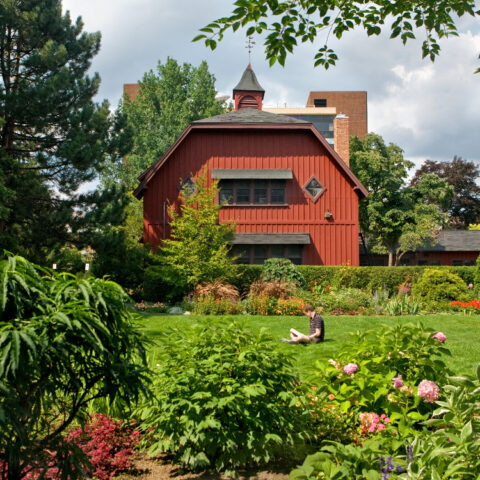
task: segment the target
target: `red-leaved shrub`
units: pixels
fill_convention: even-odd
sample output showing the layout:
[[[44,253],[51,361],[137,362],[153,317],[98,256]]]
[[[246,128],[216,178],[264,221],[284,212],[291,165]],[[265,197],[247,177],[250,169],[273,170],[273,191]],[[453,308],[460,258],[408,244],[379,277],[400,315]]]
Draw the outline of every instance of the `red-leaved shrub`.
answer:
[[[102,414],[95,414],[85,426],[71,431],[65,439],[66,444],[74,444],[81,449],[88,459],[91,465],[90,475],[97,480],[110,480],[117,474],[131,467],[135,448],[140,440],[140,432],[131,424],[127,424],[119,420],[112,419]],[[57,466],[60,455],[57,451],[45,450],[44,465],[32,469],[23,479],[28,480],[37,480],[41,478],[47,480],[55,480],[61,477],[61,472]]]

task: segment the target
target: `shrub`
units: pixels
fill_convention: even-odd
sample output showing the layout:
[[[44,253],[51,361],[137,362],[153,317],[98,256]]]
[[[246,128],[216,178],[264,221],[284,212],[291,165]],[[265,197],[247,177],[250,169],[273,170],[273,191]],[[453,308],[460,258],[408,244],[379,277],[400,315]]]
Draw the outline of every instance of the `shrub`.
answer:
[[[304,301],[300,298],[296,298],[284,299],[281,298],[277,300],[277,305],[275,310],[275,314],[279,315],[283,315],[298,316],[303,314],[303,310],[305,305]]]
[[[434,269],[426,269],[422,276],[412,288],[412,293],[413,297],[421,301],[423,308],[428,311],[448,310],[451,301],[456,300],[465,300],[468,296],[468,291],[467,286],[463,280],[457,275],[444,270]]]
[[[228,284],[219,281],[215,281],[211,283],[203,283],[196,286],[194,290],[194,294],[193,298],[196,300],[201,297],[205,298],[209,298],[215,300],[223,300],[225,299],[231,302],[237,302],[239,299],[239,293],[236,287],[232,285]]]
[[[144,300],[152,302],[162,301],[166,300],[170,302],[174,302],[180,300],[188,291],[187,285],[178,282],[174,273],[168,266],[153,265],[145,269],[144,275],[143,288]]]
[[[133,315],[125,308],[128,297],[119,285],[113,282],[92,278],[80,280],[69,274],[57,274],[41,269],[22,258],[10,256],[0,264],[0,381],[0,462],[9,462],[8,479],[22,478],[31,465],[48,465],[48,451],[57,451],[56,464],[63,478],[77,478],[81,473],[81,462],[76,454],[64,440],[62,434],[88,405],[92,398],[109,397],[112,401],[119,398],[125,401],[134,400],[147,383],[144,339],[135,324]]]
[[[141,428],[148,433],[149,453],[154,455],[160,452],[171,452],[181,465],[193,470],[207,469],[232,473],[245,466],[265,463],[275,457],[281,448],[291,448],[295,439],[303,438],[305,413],[294,406],[297,401],[294,391],[297,382],[290,359],[271,342],[271,338],[263,331],[258,336],[251,333],[240,323],[221,320],[214,322],[203,322],[187,330],[173,330],[161,339],[163,356],[153,376],[154,398],[139,408],[138,417],[142,419]]]
[[[440,386],[444,385],[450,372],[440,357],[451,354],[447,347],[433,336],[434,332],[427,330],[420,324],[399,324],[369,331],[357,332],[352,341],[344,347],[336,360],[331,360],[325,365],[319,365],[318,381],[316,384],[319,396],[331,395],[334,399],[330,403],[347,412],[355,414],[362,412],[385,412],[393,423],[397,423],[402,435],[411,433],[414,424],[424,419],[423,415],[433,411],[434,407],[421,401],[420,397],[414,395],[417,386],[423,380],[429,380]]]
[[[338,314],[352,313],[353,314],[369,312],[373,306],[373,300],[370,294],[365,293],[362,290],[350,288],[337,291],[331,288],[317,295],[316,298],[326,313],[331,313],[342,312]]]
[[[102,414],[95,414],[84,427],[73,430],[67,437],[67,441],[72,442],[79,446],[87,457],[91,465],[92,473],[97,480],[110,480],[118,473],[131,467],[134,453],[134,448],[140,443],[140,432],[136,430],[132,424],[126,424],[121,421],[112,419]]]
[[[198,297],[195,301],[193,307],[193,313],[203,315],[214,315],[237,314],[243,313],[244,307],[242,303],[233,301],[228,298],[218,298],[216,299],[212,297]]]
[[[247,298],[244,303],[245,309],[248,314],[257,315],[274,315],[277,307],[277,299],[264,295],[254,296],[252,295]]]
[[[249,292],[249,297],[254,296],[264,296],[275,299],[282,298],[289,298],[296,290],[296,285],[290,282],[286,282],[279,280],[273,280],[267,281],[263,280],[259,280],[251,285]]]
[[[141,312],[158,313],[166,313],[168,310],[168,306],[165,304],[160,302],[150,303],[142,301],[137,303],[134,306],[135,309]]]
[[[259,280],[260,280],[262,265],[255,265],[237,264],[233,266],[233,277],[230,281],[239,291],[241,296],[244,297],[247,295],[252,284]]]
[[[305,281],[303,277],[299,272],[297,268],[289,259],[283,258],[270,258],[264,261],[262,268],[261,278],[266,281],[277,280],[283,282],[292,283],[298,286],[304,285]]]

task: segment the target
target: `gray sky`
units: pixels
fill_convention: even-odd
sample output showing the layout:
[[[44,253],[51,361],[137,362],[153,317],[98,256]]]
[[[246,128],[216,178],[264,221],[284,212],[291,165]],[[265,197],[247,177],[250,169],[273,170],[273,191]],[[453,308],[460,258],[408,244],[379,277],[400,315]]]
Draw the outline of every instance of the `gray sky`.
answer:
[[[320,67],[312,67],[316,46],[303,45],[287,58],[286,67],[275,66],[270,68],[264,58],[261,39],[255,39],[257,44],[252,56],[252,66],[265,92],[265,104],[272,106],[304,106],[310,90],[366,90],[368,94],[368,130],[381,134],[386,141],[398,144],[405,152],[405,156],[419,164],[426,159],[451,160],[455,154],[480,163],[480,74],[472,74],[480,65],[480,20],[465,17],[459,21],[460,35],[441,41],[442,52],[435,63],[420,58],[422,38],[404,46],[399,39],[389,40],[387,34],[370,39],[362,30],[348,33],[343,39],[329,42],[340,57],[337,66],[327,71]],[[82,16],[86,31],[102,31],[102,49],[93,62],[93,70],[100,74],[102,81],[98,99],[107,98],[114,107],[122,95],[123,83],[136,83],[145,72],[156,67],[158,60],[165,62],[167,56],[197,65],[203,60],[207,61],[211,72],[215,74],[217,90],[229,96],[248,63],[244,33],[228,33],[213,53],[201,43],[190,43],[197,31],[211,21],[230,12],[233,2],[220,0],[63,0],[64,9],[70,11],[73,18]],[[320,35],[317,47],[325,40]]]

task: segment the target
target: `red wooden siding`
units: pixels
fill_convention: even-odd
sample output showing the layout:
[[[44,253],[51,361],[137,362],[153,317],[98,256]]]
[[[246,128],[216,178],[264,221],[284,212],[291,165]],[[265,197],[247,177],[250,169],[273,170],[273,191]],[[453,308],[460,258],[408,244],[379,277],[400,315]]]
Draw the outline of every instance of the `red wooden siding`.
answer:
[[[310,233],[311,244],[304,247],[303,264],[344,264],[359,265],[358,224],[358,197],[353,189],[354,185],[331,158],[324,147],[309,130],[244,129],[192,130],[150,182],[144,196],[144,240],[157,247],[163,236],[163,202],[168,201],[175,204],[178,200],[178,187],[181,180],[191,173],[195,176],[205,165],[210,179],[211,169],[292,169],[294,180],[287,180],[286,200],[288,206],[269,207],[255,206],[229,206],[222,209],[220,217],[221,221],[234,220],[237,224],[237,233]],[[315,204],[302,188],[314,173],[327,190]],[[333,213],[333,219],[327,221],[324,216],[326,211]]]

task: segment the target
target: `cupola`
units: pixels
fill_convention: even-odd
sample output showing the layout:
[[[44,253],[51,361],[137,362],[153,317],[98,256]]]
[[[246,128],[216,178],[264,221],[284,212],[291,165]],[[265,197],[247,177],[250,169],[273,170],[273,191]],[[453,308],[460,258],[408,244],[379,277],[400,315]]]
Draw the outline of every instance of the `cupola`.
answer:
[[[233,96],[235,103],[235,110],[238,110],[246,108],[251,108],[261,110],[262,108],[262,101],[264,97],[265,91],[260,85],[249,63],[243,74],[241,79],[237,85],[233,90]]]

